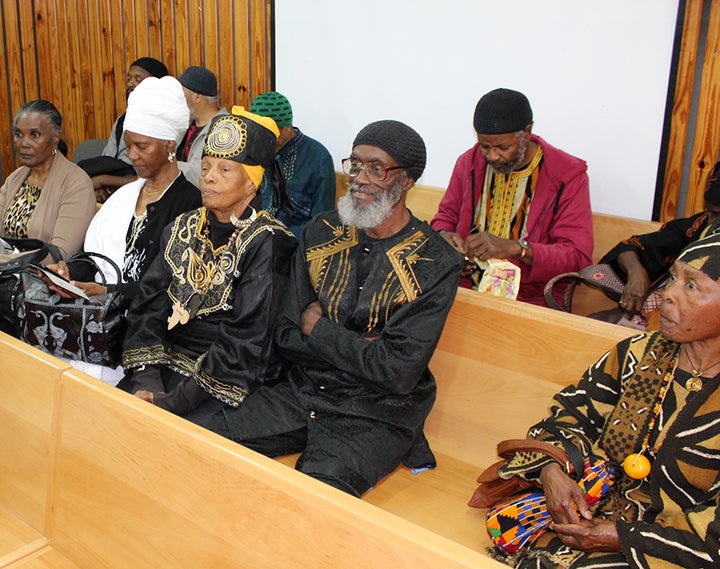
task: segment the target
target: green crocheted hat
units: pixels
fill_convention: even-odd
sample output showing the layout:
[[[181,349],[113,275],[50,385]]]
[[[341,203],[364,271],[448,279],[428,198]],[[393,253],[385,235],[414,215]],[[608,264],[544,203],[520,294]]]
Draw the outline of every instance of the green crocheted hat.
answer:
[[[271,91],[259,95],[252,101],[249,111],[262,116],[273,118],[279,128],[293,125],[293,115],[292,108],[288,99],[283,95],[277,92]]]

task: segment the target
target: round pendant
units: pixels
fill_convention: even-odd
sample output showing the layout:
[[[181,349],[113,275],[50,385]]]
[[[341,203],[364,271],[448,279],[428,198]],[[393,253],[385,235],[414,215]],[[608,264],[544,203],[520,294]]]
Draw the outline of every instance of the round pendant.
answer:
[[[693,375],[686,381],[685,386],[688,391],[694,392],[698,391],[702,388],[703,384],[701,378]]]
[[[630,478],[637,479],[645,478],[650,473],[651,467],[650,461],[643,454],[633,453],[628,456],[623,462],[623,470]]]

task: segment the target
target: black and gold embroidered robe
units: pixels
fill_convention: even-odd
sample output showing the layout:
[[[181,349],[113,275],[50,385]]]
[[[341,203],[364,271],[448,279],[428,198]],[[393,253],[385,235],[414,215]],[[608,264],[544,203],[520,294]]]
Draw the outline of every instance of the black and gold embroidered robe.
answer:
[[[234,228],[225,223],[225,245],[214,248],[203,232],[206,216],[210,216],[215,226],[221,225],[204,207],[180,216],[164,230],[161,251],[140,282],[139,293],[128,314],[128,330],[124,346],[123,365],[126,371],[142,368],[120,386],[134,392],[143,389],[155,392],[155,404],[181,415],[189,414],[210,397],[225,405],[238,406],[252,390],[267,381],[273,381],[279,372],[280,361],[273,348],[272,337],[279,301],[286,287],[292,255],[297,244],[291,233],[264,210],[228,244],[227,240]],[[174,302],[184,303],[195,289],[201,290],[202,301],[194,318],[169,330],[167,320]]]
[[[372,239],[364,232],[342,224],[335,211],[318,215],[305,228],[300,248],[295,257],[289,290],[278,318],[275,337],[282,356],[290,362],[285,384],[251,396],[237,409],[223,409],[231,438],[242,442],[307,428],[307,439],[296,468],[322,479],[341,480],[336,485],[359,495],[403,461],[410,466],[435,465],[422,433],[423,424],[435,400],[436,384],[428,366],[457,290],[462,258],[435,231],[414,217],[398,234],[385,239]],[[303,308],[318,299],[324,313],[308,337],[302,334],[299,322]],[[272,454],[295,451],[290,447],[273,449]]]

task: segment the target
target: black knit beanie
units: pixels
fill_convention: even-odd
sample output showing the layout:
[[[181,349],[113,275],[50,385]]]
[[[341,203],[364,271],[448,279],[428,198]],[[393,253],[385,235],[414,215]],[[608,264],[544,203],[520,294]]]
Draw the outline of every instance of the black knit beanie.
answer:
[[[145,70],[153,76],[159,78],[166,76],[169,74],[166,66],[160,61],[151,57],[142,57],[131,63],[130,67],[135,66],[140,67]]]
[[[525,95],[517,91],[503,88],[498,88],[484,95],[477,103],[474,114],[474,129],[479,134],[491,135],[511,133],[525,129],[533,120],[533,116],[529,101]]]
[[[388,153],[400,166],[404,166],[409,177],[417,181],[423,173],[426,163],[426,149],[423,139],[416,131],[404,123],[394,120],[380,120],[365,126],[357,135],[353,143],[353,147],[360,145],[368,145],[377,147]]]

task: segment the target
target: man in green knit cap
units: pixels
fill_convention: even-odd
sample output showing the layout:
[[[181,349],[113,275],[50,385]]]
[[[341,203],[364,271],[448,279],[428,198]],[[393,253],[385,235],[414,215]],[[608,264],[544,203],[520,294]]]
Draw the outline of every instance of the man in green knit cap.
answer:
[[[293,125],[293,113],[289,100],[282,94],[273,91],[261,94],[254,99],[250,107],[251,112],[271,118],[275,121],[280,131],[280,135],[278,139],[276,159],[286,180],[287,194],[293,207],[293,211],[289,211],[272,202],[272,171],[266,171],[261,190],[263,197],[263,207],[283,223],[299,238],[305,224],[317,214],[334,208],[335,198],[335,174],[331,157],[327,149],[319,142],[309,137]]]

